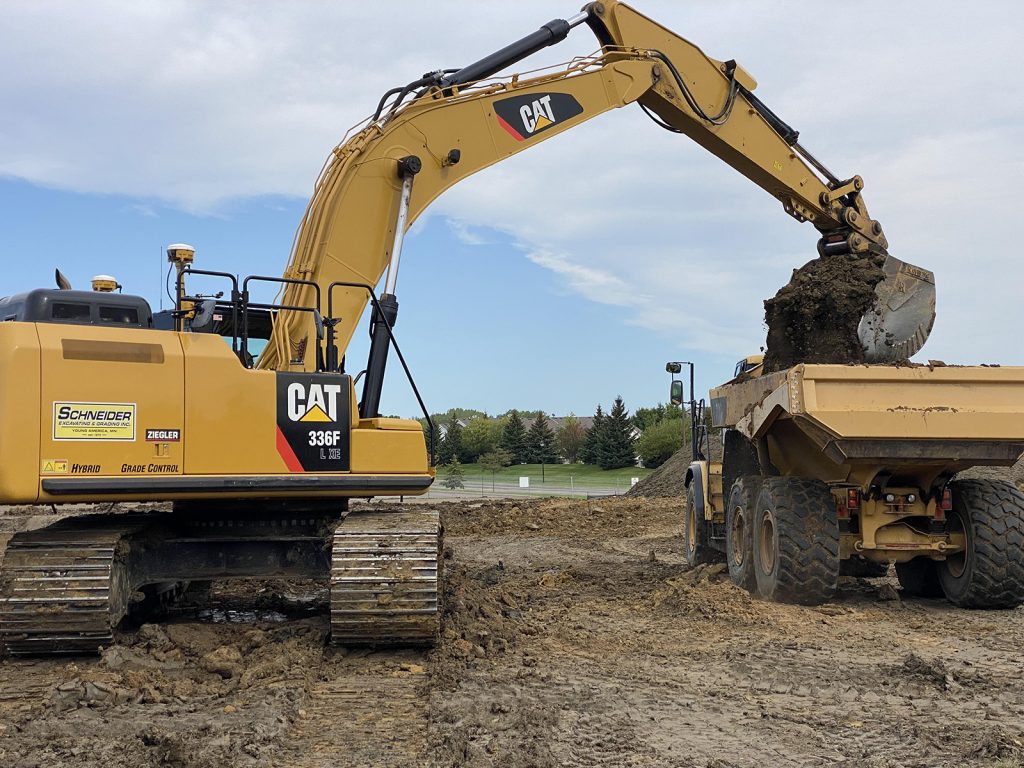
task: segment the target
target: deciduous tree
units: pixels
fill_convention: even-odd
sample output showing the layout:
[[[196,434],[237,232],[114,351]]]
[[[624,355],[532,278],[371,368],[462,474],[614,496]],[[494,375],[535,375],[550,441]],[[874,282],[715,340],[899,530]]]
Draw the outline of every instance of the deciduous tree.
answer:
[[[684,439],[684,420],[680,418],[665,419],[646,429],[636,442],[636,449],[646,468],[656,468],[660,466],[682,447]]]
[[[496,449],[502,432],[502,426],[499,421],[485,417],[477,417],[468,423],[462,432],[462,443],[465,455],[462,459],[465,463],[471,463],[479,460],[481,456]]]
[[[570,414],[564,420],[556,435],[556,443],[560,453],[569,464],[577,462],[586,437],[587,431],[579,420],[574,415]]]
[[[498,448],[480,456],[479,461],[481,468],[492,473],[492,492],[494,489],[494,476],[497,470],[510,465],[512,460],[511,455],[503,449]]]

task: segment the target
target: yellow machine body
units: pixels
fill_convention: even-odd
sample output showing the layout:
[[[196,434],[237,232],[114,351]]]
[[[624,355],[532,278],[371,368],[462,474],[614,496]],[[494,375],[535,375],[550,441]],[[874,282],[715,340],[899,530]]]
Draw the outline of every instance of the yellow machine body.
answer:
[[[4,439],[0,440],[0,497],[8,503],[44,503],[256,497],[287,497],[408,495],[425,492],[433,478],[419,422],[401,419],[358,419],[351,377],[335,374],[292,374],[246,369],[219,335],[50,323],[4,323],[0,325],[0,421],[4,426]],[[348,464],[345,472],[324,469]]]

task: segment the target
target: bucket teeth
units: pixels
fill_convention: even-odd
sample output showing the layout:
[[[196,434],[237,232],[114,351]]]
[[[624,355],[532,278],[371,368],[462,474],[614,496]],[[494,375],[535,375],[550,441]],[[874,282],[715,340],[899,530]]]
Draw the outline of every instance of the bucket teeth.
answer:
[[[374,512],[349,515],[336,529],[333,537],[331,583],[331,635],[333,643],[343,645],[430,645],[436,641],[439,621],[438,585],[439,581],[440,525],[437,512]]]

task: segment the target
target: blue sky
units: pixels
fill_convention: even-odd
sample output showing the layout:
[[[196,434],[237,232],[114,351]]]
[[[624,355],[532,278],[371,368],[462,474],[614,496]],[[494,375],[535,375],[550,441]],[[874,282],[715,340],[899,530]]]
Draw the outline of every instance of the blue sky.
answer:
[[[190,241],[204,267],[280,275],[323,157],[373,108],[382,92],[432,69],[466,64],[555,18],[573,14],[579,3],[527,0],[503,8],[500,23],[478,2],[400,3],[402,29],[431,31],[395,38],[395,15],[377,3],[169,2],[10,0],[0,30],[0,249],[5,264],[3,294],[49,283],[58,264],[80,286],[97,272],[109,272],[159,306],[160,251],[168,242]],[[585,124],[473,177],[444,194],[412,229],[402,261],[398,335],[432,411],[460,406],[499,411],[514,407],[586,414],[621,393],[631,409],[665,400],[667,359],[695,359],[700,392],[728,378],[735,360],[763,344],[762,303],[814,254],[815,231],[786,217],[779,203],[687,139],[659,130],[632,106]],[[720,59],[736,58],[758,81],[757,95],[801,132],[801,142],[840,176],[862,175],[870,213],[884,225],[893,255],[936,272],[938,323],[919,359],[1022,364],[1024,265],[1011,242],[1024,163],[1024,107],[1001,74],[1024,69],[1024,6],[1008,0],[977,4],[871,0],[852,5],[798,2],[635,0],[639,8]],[[539,54],[525,69],[592,52],[597,44],[586,29],[576,29],[564,44]],[[416,405],[393,366],[385,388],[384,410],[414,416]],[[459,23],[438,27],[438,15]]]
[[[607,407],[619,393],[631,408],[666,400],[668,378],[662,365],[681,354],[667,334],[653,334],[628,325],[626,311],[586,300],[553,280],[549,271],[531,262],[511,238],[496,230],[475,227],[471,236],[443,217],[430,217],[414,228],[406,242],[399,283],[400,317],[396,335],[431,412],[461,406],[497,413],[510,408],[541,409],[554,414],[590,414],[599,401]],[[76,287],[87,287],[92,274],[113,273],[128,292],[143,295],[159,310],[167,267],[163,247],[170,242],[185,241],[197,247],[197,266],[245,274],[280,274],[306,200],[279,196],[231,201],[214,215],[196,215],[154,200],[112,195],[91,195],[48,189],[17,180],[0,180],[0,207],[4,212],[3,260],[8,267],[3,294],[53,284],[53,268],[60,267]],[[417,415],[418,407],[395,360],[386,382],[383,409],[401,415]],[[365,332],[352,342],[349,367],[366,358]],[[727,363],[707,357],[701,371],[729,368]]]

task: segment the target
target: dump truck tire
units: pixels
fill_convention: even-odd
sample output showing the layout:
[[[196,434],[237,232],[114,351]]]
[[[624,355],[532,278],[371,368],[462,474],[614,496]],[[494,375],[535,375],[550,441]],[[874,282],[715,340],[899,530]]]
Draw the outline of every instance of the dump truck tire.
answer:
[[[1008,482],[989,480],[961,480],[951,484],[953,507],[948,516],[950,530],[963,531],[966,536],[966,551],[952,556],[937,564],[938,577],[946,598],[959,607],[974,608],[1014,608],[1024,603],[1024,494]]]
[[[710,527],[707,521],[697,513],[694,486],[692,484],[687,490],[683,524],[683,535],[684,555],[687,563],[691,568],[701,564],[721,562],[721,554],[710,546]]]
[[[839,531],[835,503],[827,486],[820,481],[800,478],[772,477],[763,480],[757,499],[753,536],[754,566],[758,595],[767,600],[810,605],[819,604],[832,598],[836,594],[840,567],[839,554]]]
[[[909,596],[925,598],[938,598],[944,595],[939,579],[936,561],[926,558],[919,557],[907,562],[898,562],[895,567],[898,580],[903,592]]]
[[[734,584],[751,592],[755,591],[757,586],[753,560],[753,522],[761,478],[754,475],[738,478],[733,484],[729,496],[726,514],[726,558],[730,577]]]

